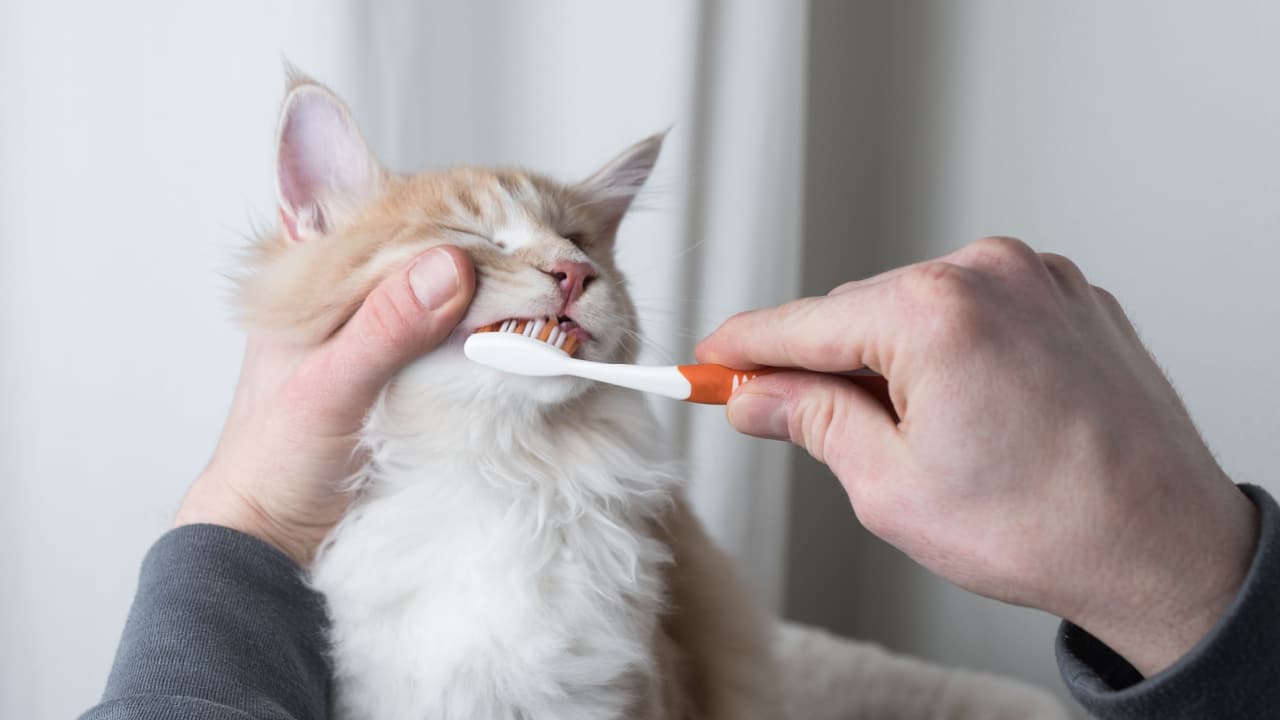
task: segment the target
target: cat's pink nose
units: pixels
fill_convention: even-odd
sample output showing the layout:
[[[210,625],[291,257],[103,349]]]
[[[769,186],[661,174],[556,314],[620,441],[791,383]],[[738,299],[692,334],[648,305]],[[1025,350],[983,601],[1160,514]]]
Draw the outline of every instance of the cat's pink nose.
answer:
[[[559,261],[552,265],[550,269],[542,270],[556,280],[565,300],[566,309],[581,296],[589,284],[597,275],[593,266],[585,262]]]

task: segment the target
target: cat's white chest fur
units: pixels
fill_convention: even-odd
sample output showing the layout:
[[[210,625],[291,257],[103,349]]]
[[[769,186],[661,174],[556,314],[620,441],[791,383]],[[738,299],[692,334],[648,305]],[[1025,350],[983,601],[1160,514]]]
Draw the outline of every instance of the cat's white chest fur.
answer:
[[[442,453],[436,444],[371,433],[376,467],[367,487],[313,567],[312,582],[327,598],[332,622],[336,715],[343,720],[385,720],[399,718],[507,718],[523,720],[623,717],[649,678],[655,624],[663,601],[662,568],[670,559],[669,549],[653,538],[655,518],[669,498],[671,477],[642,450],[655,431],[642,402],[628,413],[558,426],[555,435],[515,433],[512,444],[485,452]],[[439,432],[454,436],[459,426]]]

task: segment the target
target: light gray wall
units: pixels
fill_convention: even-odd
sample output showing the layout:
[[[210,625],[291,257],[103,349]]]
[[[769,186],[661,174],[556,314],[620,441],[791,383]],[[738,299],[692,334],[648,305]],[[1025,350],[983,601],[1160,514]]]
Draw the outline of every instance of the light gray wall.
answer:
[[[211,4],[0,2],[0,488],[0,719],[72,718],[100,698],[136,583],[139,561],[152,542],[170,526],[181,495],[209,458],[227,411],[245,341],[230,321],[227,278],[252,224],[273,218],[273,138],[287,57],[347,97],[376,151],[396,169],[492,162],[524,164],[564,178],[583,177],[630,143],[683,117],[691,89],[683,83],[693,50],[694,9],[682,0],[617,5],[564,0],[523,3],[494,0],[381,3],[235,0]],[[687,139],[673,131],[653,183],[676,185],[654,202],[660,211],[631,216],[622,230],[619,261],[632,272],[636,297],[671,302],[658,317],[669,328],[681,305],[672,273],[660,270],[681,251],[680,202]]]
[[[1262,2],[1148,2],[990,0],[975,2],[850,2],[813,0],[804,287],[812,295],[849,279],[944,253],[986,234],[1008,234],[1075,259],[1093,282],[1115,292],[1182,395],[1223,466],[1235,479],[1280,491],[1276,404],[1280,397],[1280,300],[1274,267],[1280,266],[1280,42],[1280,5]],[[928,658],[1017,675],[1051,687],[1059,687],[1052,657],[1053,618],[968,595],[926,574],[856,526],[842,494],[825,469],[799,456],[794,463],[787,613]]]

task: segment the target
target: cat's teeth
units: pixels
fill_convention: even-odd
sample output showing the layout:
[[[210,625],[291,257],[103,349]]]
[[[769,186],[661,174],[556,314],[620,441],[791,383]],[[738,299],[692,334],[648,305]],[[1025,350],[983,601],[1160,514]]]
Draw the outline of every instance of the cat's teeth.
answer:
[[[572,356],[580,343],[575,331],[584,332],[578,323],[570,319],[560,320],[558,316],[545,316],[535,319],[512,318],[485,326],[481,328],[477,328],[476,332],[507,332],[539,340],[562,350]]]

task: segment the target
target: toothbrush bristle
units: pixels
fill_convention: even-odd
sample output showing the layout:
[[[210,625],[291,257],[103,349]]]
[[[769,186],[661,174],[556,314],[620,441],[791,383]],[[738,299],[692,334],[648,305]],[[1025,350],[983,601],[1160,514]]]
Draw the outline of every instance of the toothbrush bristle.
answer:
[[[475,333],[501,332],[522,335],[552,345],[572,357],[579,346],[578,338],[573,334],[561,328],[561,323],[554,316],[535,320],[513,319],[492,323],[476,328]]]

